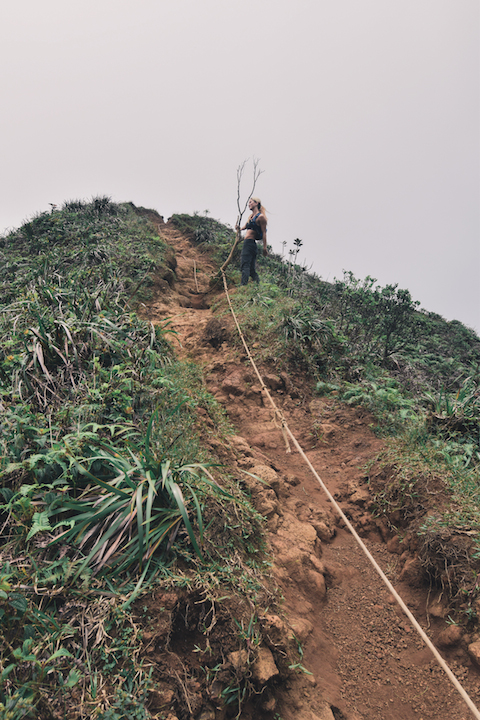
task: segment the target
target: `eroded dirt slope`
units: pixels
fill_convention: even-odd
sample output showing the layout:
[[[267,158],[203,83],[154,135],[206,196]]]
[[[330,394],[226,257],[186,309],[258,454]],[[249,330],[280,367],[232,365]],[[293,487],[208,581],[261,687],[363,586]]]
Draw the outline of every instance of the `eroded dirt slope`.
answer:
[[[265,485],[246,474],[258,510],[267,518],[269,539],[274,555],[274,575],[284,594],[284,613],[304,649],[303,665],[312,675],[300,672],[282,684],[273,680],[264,696],[261,718],[289,720],[412,720],[467,719],[470,713],[409,624],[354,541],[336,517],[314,477],[296,452],[287,453],[283,436],[246,357],[231,344],[232,322],[215,320],[209,306],[218,295],[210,293],[209,280],[215,269],[207,255],[200,252],[170,224],[159,223],[159,232],[176,251],[177,265],[174,281],[159,281],[156,298],[144,312],[154,323],[169,319],[178,336],[178,353],[202,365],[208,388],[225,408],[237,434],[231,441],[231,454],[236,467],[263,478]],[[322,479],[353,521],[372,552],[430,636],[442,646],[442,651],[476,703],[480,704],[479,672],[465,650],[472,639],[447,624],[441,597],[421,586],[415,574],[415,540],[407,537],[401,546],[384,521],[373,518],[364,469],[367,461],[377,455],[382,443],[371,431],[372,418],[361,410],[344,407],[333,400],[315,398],[301,378],[293,378],[264,367],[261,372],[289,425]],[[206,720],[224,717],[212,704],[191,714]],[[214,450],[221,450],[213,433],[209,439]],[[257,708],[255,716],[246,711],[241,717],[259,717]]]

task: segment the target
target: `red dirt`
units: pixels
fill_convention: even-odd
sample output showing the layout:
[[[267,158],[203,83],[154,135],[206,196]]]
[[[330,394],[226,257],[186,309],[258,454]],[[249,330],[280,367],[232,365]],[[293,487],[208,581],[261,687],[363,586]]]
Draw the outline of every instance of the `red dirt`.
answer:
[[[285,616],[302,644],[304,653],[302,664],[312,675],[299,672],[266,698],[262,716],[247,711],[239,717],[295,720],[466,720],[472,715],[382,583],[352,537],[341,525],[318,483],[297,452],[287,453],[280,428],[274,421],[271,409],[266,406],[246,357],[227,342],[232,326],[216,328],[218,343],[207,341],[206,326],[213,316],[208,306],[213,297],[207,284],[215,269],[210,260],[169,224],[159,224],[160,233],[175,250],[178,264],[174,289],[160,293],[147,311],[154,323],[169,318],[181,344],[177,352],[203,366],[207,387],[224,406],[238,436],[232,443],[239,468],[268,475],[273,495],[251,489],[261,513],[267,516],[268,533],[275,560],[273,573],[283,593]],[[430,637],[435,640],[447,628],[440,599],[416,581],[414,557],[406,551],[403,556],[385,521],[373,518],[364,467],[382,448],[382,442],[371,431],[372,418],[364,411],[343,406],[334,400],[314,397],[301,379],[276,376],[273,368],[261,368],[269,376],[272,393],[301,446],[374,555]],[[459,632],[450,646],[442,647],[443,654],[475,702],[480,705],[479,669],[471,663],[465,647],[475,639]],[[399,571],[407,561],[412,572],[405,568],[399,582]],[[205,719],[224,716],[204,714]]]

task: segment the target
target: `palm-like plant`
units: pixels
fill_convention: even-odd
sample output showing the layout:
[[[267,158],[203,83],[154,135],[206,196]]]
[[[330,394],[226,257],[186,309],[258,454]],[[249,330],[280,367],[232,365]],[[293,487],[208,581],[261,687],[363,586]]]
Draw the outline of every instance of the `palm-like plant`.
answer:
[[[203,528],[202,510],[194,488],[208,471],[200,463],[174,467],[169,460],[156,459],[149,447],[153,421],[153,416],[148,426],[144,451],[135,453],[130,450],[130,457],[121,457],[114,447],[105,445],[85,462],[75,460],[76,469],[90,482],[78,498],[67,498],[57,511],[65,516],[56,526],[70,526],[51,542],[73,543],[85,557],[77,570],[77,577],[88,565],[95,574],[108,567],[117,574],[135,568],[141,570],[162,545],[168,549],[174,542],[182,524],[184,525],[196,554],[202,558]],[[198,543],[189,516],[193,506],[200,538]],[[101,472],[92,473],[94,464],[101,467]],[[185,489],[190,497],[186,499],[184,495]]]

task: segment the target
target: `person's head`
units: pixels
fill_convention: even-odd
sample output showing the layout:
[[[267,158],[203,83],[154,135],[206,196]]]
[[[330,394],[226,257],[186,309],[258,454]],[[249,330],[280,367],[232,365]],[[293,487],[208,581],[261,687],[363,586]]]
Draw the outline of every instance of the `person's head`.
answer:
[[[260,199],[256,197],[251,197],[248,204],[250,209],[253,213],[257,213],[259,212],[263,214],[265,218],[266,221],[267,219],[266,214],[266,210],[262,204]]]

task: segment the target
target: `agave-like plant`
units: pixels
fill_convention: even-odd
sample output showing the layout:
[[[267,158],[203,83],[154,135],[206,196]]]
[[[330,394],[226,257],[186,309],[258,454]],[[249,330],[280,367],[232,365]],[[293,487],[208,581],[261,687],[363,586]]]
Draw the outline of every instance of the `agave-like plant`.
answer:
[[[130,457],[121,457],[114,447],[105,445],[92,457],[88,457],[88,465],[75,459],[76,468],[90,483],[78,498],[66,498],[57,511],[65,516],[55,528],[69,526],[50,543],[73,543],[84,556],[83,562],[77,567],[77,576],[87,567],[92,568],[94,575],[107,567],[116,574],[135,568],[141,572],[145,565],[162,545],[168,549],[173,543],[182,524],[184,525],[196,554],[202,559],[203,525],[201,506],[194,488],[203,474],[210,475],[201,463],[174,467],[168,459],[156,459],[150,449],[153,416],[147,430],[145,449],[139,453],[130,452]],[[189,516],[193,506],[200,537],[198,543]],[[92,465],[100,465],[101,471],[94,474]],[[187,500],[184,495],[185,489],[189,496]]]
[[[474,381],[472,377],[467,377],[464,381],[454,397],[448,394],[443,386],[437,398],[431,393],[425,393],[426,400],[437,420],[443,421],[447,424],[455,425],[461,423],[478,423],[480,415],[480,392],[478,384]]]

